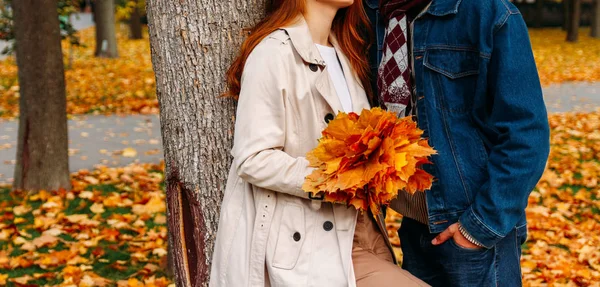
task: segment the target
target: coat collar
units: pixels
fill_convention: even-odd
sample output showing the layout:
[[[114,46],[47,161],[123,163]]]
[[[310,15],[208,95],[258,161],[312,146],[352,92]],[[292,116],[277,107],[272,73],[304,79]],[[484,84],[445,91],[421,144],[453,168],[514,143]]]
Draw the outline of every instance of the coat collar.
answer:
[[[428,13],[432,15],[439,16],[443,16],[453,14],[457,14],[459,6],[462,0],[433,0],[427,12]]]
[[[290,26],[280,28],[287,33],[296,51],[306,64],[315,64],[322,67],[321,72],[317,78],[315,84],[317,90],[326,101],[335,113],[343,110],[342,105],[327,72],[326,64],[313,40],[306,21],[303,16],[299,16],[297,20]],[[361,84],[352,68],[348,59],[344,54],[341,49],[338,42],[332,32],[329,39],[336,50],[345,76],[352,102],[352,110],[359,113],[364,108],[369,108],[369,104]]]
[[[281,29],[286,31],[294,47],[298,53],[304,61],[310,64],[315,64],[323,66],[325,63],[320,54],[317,48],[314,43],[306,21],[303,16],[299,16],[297,20],[291,25],[287,27],[282,27]]]

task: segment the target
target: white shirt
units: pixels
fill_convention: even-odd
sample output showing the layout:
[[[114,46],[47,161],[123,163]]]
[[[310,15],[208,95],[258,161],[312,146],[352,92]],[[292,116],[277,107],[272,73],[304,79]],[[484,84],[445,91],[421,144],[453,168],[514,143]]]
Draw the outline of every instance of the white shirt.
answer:
[[[336,48],[324,46],[316,44],[319,51],[326,64],[329,75],[334,85],[336,92],[344,110],[345,113],[352,112],[352,102],[350,94],[344,74],[335,49]]]

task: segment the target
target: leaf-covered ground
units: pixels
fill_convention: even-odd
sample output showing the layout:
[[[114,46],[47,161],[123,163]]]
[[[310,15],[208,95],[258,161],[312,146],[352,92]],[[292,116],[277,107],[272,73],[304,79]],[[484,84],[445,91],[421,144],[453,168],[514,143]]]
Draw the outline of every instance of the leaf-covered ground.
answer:
[[[158,113],[158,104],[156,97],[154,75],[152,70],[148,37],[146,32],[143,40],[128,40],[126,28],[120,27],[118,34],[119,59],[100,59],[94,57],[94,28],[84,29],[78,33],[86,47],[73,47],[73,67],[66,70],[68,114]],[[530,29],[530,35],[542,84],[546,85],[570,81],[600,81],[600,40],[589,37],[589,29],[581,29],[579,43],[573,44],[565,42],[566,33],[556,27],[547,29]],[[0,118],[12,118],[18,116],[18,93],[17,70],[13,57],[0,62]],[[63,50],[67,64],[69,56],[69,44],[63,41]]]
[[[95,39],[95,31],[93,27],[78,32],[81,41],[85,47],[72,47],[72,67],[66,67],[65,73],[67,96],[67,110],[69,114],[145,114],[158,113],[158,103],[156,97],[154,73],[151,64],[148,35],[145,31],[143,40],[128,40],[128,32],[123,25],[119,25],[117,31],[117,38],[119,58],[115,59],[94,58]],[[12,56],[3,61],[0,59],[0,118],[12,118],[18,116],[19,90],[16,63]],[[65,66],[69,62],[70,46],[67,42],[63,41],[63,50]]]
[[[551,142],[552,146],[547,168],[535,191],[531,195],[527,210],[529,233],[528,241],[523,246],[522,268],[524,276],[525,286],[600,286],[600,116],[600,109],[594,113],[578,113],[555,114],[550,116],[550,123],[552,130]],[[399,241],[395,231],[401,225],[401,217],[393,213],[388,219],[388,231],[394,244],[399,245]]]
[[[600,39],[594,39],[589,36],[590,32],[590,28],[582,28],[579,33],[579,43],[568,43],[565,41],[566,37],[566,33],[559,28],[546,28],[544,29],[530,29],[530,36],[540,78],[543,85],[573,81],[586,81],[591,82],[600,81]]]
[[[167,286],[171,284],[165,273],[166,267],[167,237],[162,165],[143,164],[117,168],[102,168],[92,171],[80,171],[72,175],[73,191],[42,191],[35,195],[29,195],[23,192],[11,192],[6,188],[0,188],[0,286]]]

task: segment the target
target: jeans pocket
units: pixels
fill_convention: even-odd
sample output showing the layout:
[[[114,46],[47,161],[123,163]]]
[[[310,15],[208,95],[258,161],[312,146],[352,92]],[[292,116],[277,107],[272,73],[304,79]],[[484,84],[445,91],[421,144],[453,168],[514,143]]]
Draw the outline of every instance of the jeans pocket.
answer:
[[[453,247],[459,251],[466,252],[471,252],[476,253],[488,251],[489,249],[484,248],[480,247],[476,248],[469,248],[461,246],[458,244],[456,242],[453,238],[450,238],[448,241],[449,244]]]

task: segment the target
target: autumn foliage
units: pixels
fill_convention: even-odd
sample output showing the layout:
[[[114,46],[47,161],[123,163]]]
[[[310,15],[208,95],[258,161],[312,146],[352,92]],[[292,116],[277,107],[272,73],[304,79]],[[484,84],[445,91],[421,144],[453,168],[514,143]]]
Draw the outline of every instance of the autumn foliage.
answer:
[[[92,171],[82,170],[72,174],[73,190],[43,191],[34,194],[23,191],[11,191],[7,188],[0,187],[0,272],[0,286],[144,286],[165,287],[172,283],[166,273],[167,235],[163,169],[165,165],[143,164],[134,164],[121,168],[100,167]]]
[[[318,146],[306,155],[311,167],[315,168],[312,174],[308,175],[302,189],[315,195],[324,194],[326,201],[351,205],[360,210],[370,209],[374,214],[378,214],[381,206],[387,204],[397,196],[399,190],[405,190],[411,193],[431,188],[433,177],[420,167],[429,162],[427,158],[435,152],[421,136],[423,132],[410,117],[398,118],[394,113],[385,111],[380,108],[374,108],[370,110],[363,110],[360,116],[355,113],[339,113],[323,132]]]

